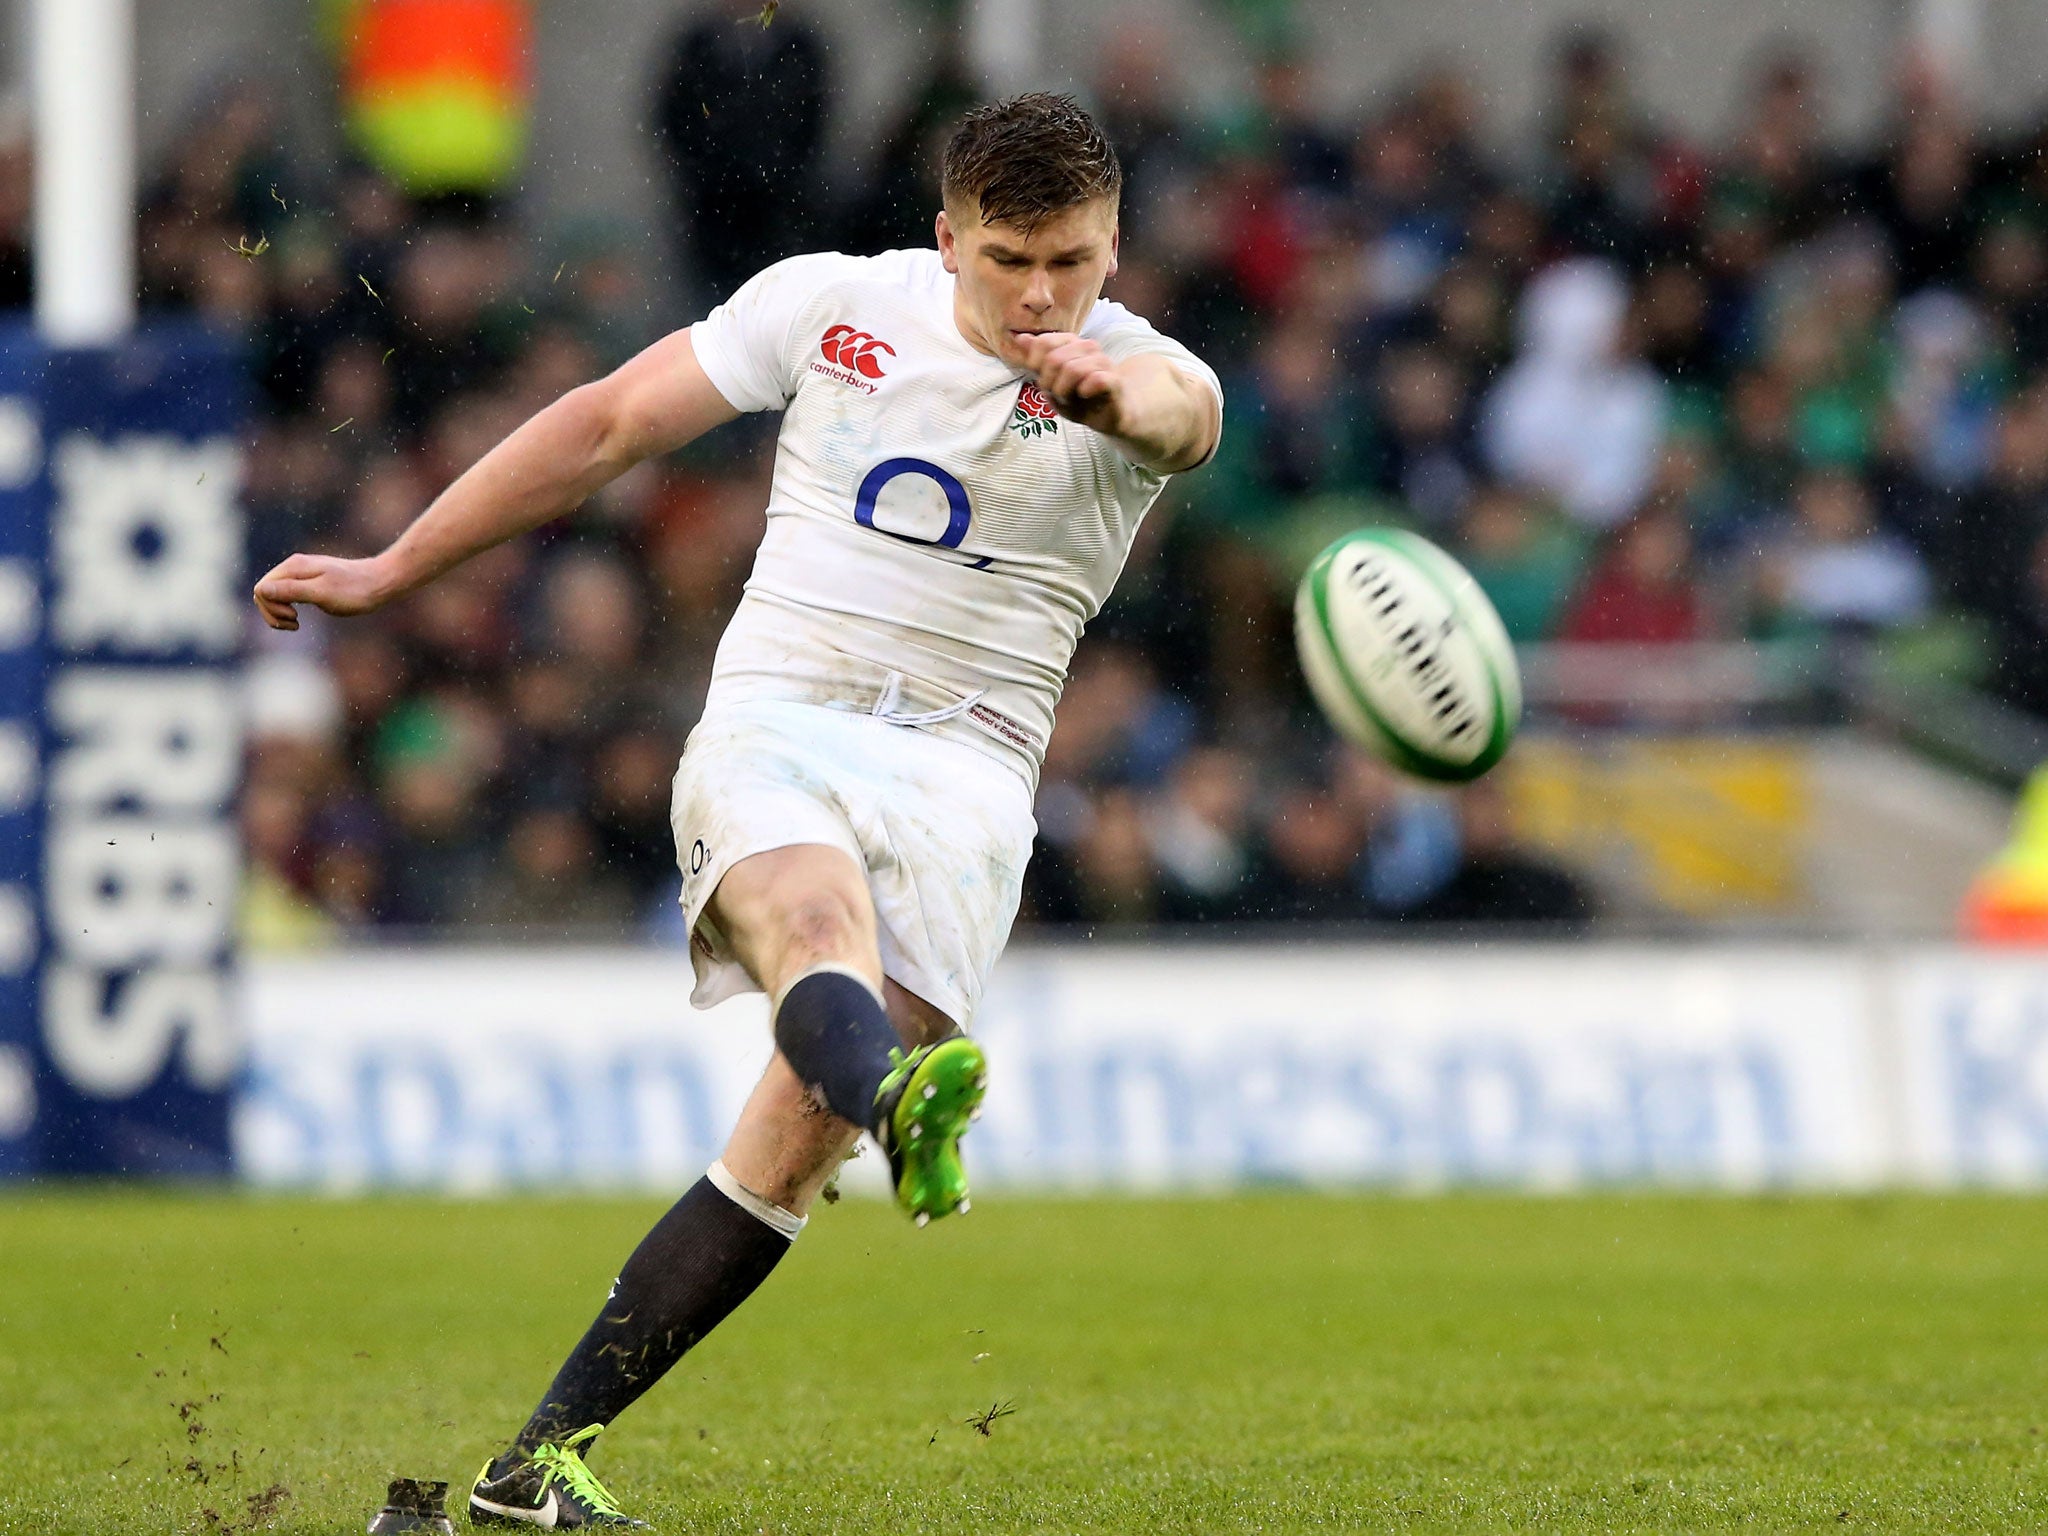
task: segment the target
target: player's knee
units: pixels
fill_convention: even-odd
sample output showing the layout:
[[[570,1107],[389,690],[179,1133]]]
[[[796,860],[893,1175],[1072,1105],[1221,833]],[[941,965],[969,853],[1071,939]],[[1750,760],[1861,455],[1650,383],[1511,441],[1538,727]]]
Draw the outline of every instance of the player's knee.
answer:
[[[866,924],[853,903],[837,893],[810,893],[787,907],[780,917],[781,947],[786,969],[793,970],[828,961],[848,961],[855,957],[866,941]]]

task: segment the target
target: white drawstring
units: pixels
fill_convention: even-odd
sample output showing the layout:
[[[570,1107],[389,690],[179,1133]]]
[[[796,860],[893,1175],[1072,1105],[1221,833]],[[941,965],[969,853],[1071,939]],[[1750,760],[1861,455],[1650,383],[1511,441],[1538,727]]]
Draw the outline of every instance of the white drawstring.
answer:
[[[933,725],[958,717],[974,707],[986,695],[987,689],[980,689],[951,705],[919,713],[901,713],[896,707],[902,695],[902,674],[891,671],[888,676],[883,689],[871,712],[886,723],[908,727],[919,727]]]

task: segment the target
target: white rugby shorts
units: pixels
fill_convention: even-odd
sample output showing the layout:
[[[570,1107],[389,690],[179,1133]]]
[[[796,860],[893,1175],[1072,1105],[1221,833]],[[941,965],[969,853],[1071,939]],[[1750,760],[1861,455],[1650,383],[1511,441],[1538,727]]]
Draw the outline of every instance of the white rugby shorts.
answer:
[[[963,742],[851,709],[782,701],[748,701],[719,705],[690,734],[674,782],[672,812],[696,984],[691,1001],[702,1009],[756,987],[704,910],[726,871],[742,858],[788,845],[821,844],[841,849],[865,869],[876,912],[883,973],[966,1027],[1014,922],[1035,830],[1029,787],[1013,768]]]

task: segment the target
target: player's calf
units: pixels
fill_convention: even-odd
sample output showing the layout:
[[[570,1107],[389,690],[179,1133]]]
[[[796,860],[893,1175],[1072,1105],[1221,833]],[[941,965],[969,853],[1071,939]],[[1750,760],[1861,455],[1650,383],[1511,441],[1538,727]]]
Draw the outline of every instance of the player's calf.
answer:
[[[852,968],[826,964],[805,972],[786,988],[775,1010],[776,1045],[802,1082],[815,1088],[835,1115],[872,1132],[889,1158],[897,1199],[922,1225],[932,1218],[968,1209],[968,1190],[958,1142],[978,1110],[986,1087],[986,1063],[978,1046],[961,1035],[905,1053],[880,995]]]
[[[874,1130],[876,1095],[901,1044],[880,993],[851,966],[825,962],[808,969],[785,988],[774,1010],[775,1044],[803,1082],[816,1090],[833,1113],[859,1127]]]
[[[630,1524],[583,1463],[583,1450],[601,1429],[648,1390],[693,1346],[759,1287],[786,1253],[805,1220],[745,1189],[719,1161],[657,1223],[624,1264],[600,1313],[570,1354],[516,1441],[481,1472],[469,1500],[472,1519],[481,1523],[521,1523],[551,1527]]]

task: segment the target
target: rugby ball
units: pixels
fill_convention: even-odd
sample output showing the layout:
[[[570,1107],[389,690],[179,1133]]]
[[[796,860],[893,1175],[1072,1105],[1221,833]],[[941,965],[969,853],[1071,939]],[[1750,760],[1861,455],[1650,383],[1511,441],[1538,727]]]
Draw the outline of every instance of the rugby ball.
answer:
[[[1399,529],[1369,528],[1346,534],[1317,555],[1300,582],[1295,601],[1296,642],[1302,668],[1320,708],[1339,733],[1409,773],[1432,780],[1457,782],[1475,779],[1501,759],[1515,734],[1522,708],[1521,683],[1512,645],[1494,606],[1463,566],[1426,539]]]

